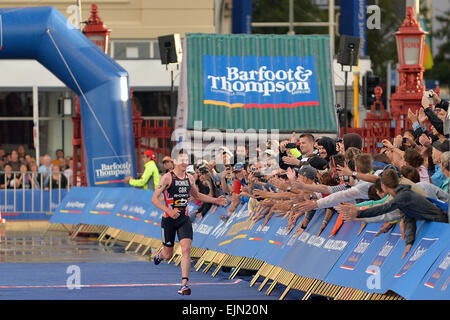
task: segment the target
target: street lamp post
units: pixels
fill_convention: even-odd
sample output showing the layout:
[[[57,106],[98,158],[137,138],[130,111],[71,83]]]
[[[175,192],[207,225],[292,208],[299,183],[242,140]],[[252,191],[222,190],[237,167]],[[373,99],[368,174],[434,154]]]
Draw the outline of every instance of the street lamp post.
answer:
[[[91,16],[89,17],[83,30],[83,34],[101,49],[107,55],[109,51],[109,41],[111,29],[106,28],[105,24],[102,20],[98,15],[98,7],[94,2],[91,7]]]
[[[398,69],[400,82],[395,92],[392,96],[390,102],[390,110],[395,122],[395,135],[400,134],[402,127],[406,127],[408,121],[407,117],[408,109],[415,111],[421,106],[421,101],[425,87],[423,84],[423,74],[424,70],[423,61],[425,37],[426,32],[423,31],[415,18],[414,9],[411,5],[406,8],[406,16],[399,30],[395,33],[399,63]]]

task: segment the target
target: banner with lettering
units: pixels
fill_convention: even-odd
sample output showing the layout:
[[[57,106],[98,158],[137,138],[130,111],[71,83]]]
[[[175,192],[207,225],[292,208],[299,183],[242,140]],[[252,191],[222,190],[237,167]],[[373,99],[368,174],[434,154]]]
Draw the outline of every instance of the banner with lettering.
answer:
[[[64,198],[52,216],[49,221],[50,223],[77,224],[81,222],[82,218],[88,215],[88,209],[93,202],[95,202],[96,198],[103,190],[103,188],[96,188],[74,187],[68,193]]]
[[[390,284],[390,289],[404,297],[406,299],[410,299],[415,291],[424,289],[423,283],[426,283],[429,279],[426,275],[430,268],[443,252],[447,250],[450,239],[449,224],[431,222],[429,223],[424,223],[418,231],[416,240],[408,255],[397,264],[397,268],[394,269],[394,275]],[[444,297],[450,298],[449,291],[446,287],[439,293]]]
[[[447,247],[437,259],[422,279],[421,283],[417,286],[412,295],[410,299],[419,300],[441,300],[443,299],[450,300],[450,242]]]
[[[267,56],[215,56],[207,54],[203,56],[204,88],[204,104],[224,106],[231,108],[292,108],[302,106],[320,105],[319,100],[316,75],[315,60],[313,56],[277,56],[273,57]]]
[[[339,258],[355,240],[355,236],[359,229],[360,223],[344,223],[337,234],[334,236],[330,236],[338,215],[335,213],[319,236],[319,231],[326,213],[325,209],[319,209],[315,214],[302,234],[296,238],[291,238],[286,245],[289,249],[289,251],[285,258],[281,263],[284,268],[289,271],[304,276],[317,279],[324,279]],[[308,263],[299,263],[302,261],[308,261]]]

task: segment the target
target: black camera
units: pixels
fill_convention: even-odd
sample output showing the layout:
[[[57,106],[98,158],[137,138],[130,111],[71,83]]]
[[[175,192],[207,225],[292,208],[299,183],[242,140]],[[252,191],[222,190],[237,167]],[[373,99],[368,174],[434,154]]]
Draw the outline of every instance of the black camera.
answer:
[[[385,145],[381,142],[377,142],[376,145],[377,148],[383,148],[384,146]]]
[[[289,149],[297,148],[297,144],[292,142],[290,142],[286,144],[286,148]]]

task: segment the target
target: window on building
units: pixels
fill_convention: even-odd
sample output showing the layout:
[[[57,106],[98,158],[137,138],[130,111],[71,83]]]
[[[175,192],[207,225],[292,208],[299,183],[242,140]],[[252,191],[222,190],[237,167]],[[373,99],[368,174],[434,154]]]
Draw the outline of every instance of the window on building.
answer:
[[[112,58],[117,60],[138,59],[160,59],[159,49],[157,40],[111,40],[111,44]]]
[[[133,100],[137,109],[141,112],[142,116],[147,116],[170,117],[170,91],[133,91]],[[172,116],[176,115],[177,98],[177,94],[178,93],[174,92],[173,97],[174,100],[173,105]]]

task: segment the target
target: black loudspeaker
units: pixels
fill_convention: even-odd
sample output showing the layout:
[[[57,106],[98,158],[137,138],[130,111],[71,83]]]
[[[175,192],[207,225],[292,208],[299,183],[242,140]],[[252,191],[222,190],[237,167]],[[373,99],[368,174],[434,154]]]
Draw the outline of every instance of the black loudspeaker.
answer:
[[[342,65],[353,66],[357,66],[358,64],[360,45],[360,38],[346,35],[341,35],[340,40],[338,53],[337,58],[337,62]]]
[[[162,36],[158,37],[158,41],[161,61],[165,65],[173,63],[181,63],[181,54],[182,52],[180,36],[179,34],[174,34],[172,35]]]

